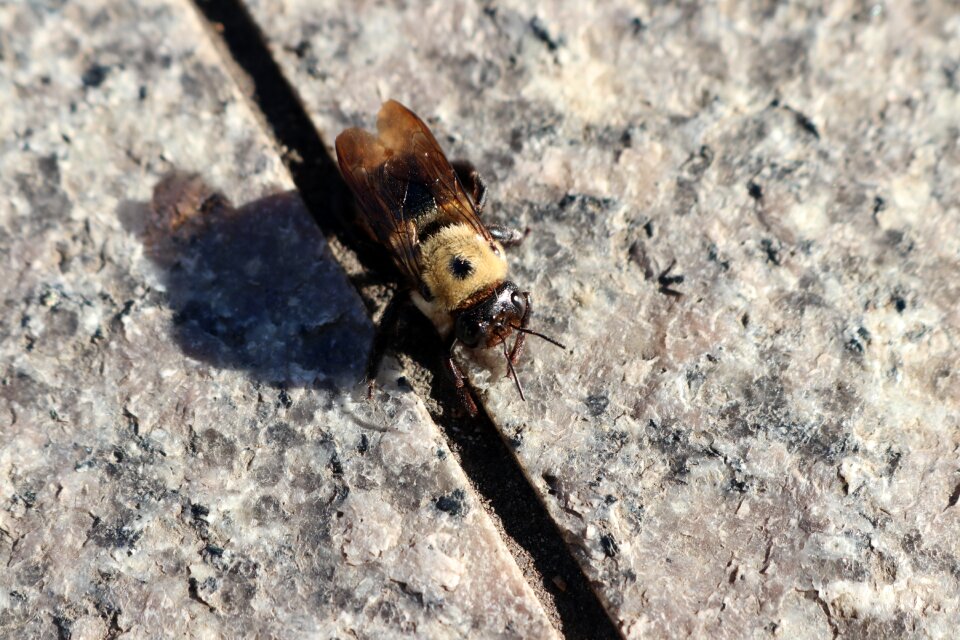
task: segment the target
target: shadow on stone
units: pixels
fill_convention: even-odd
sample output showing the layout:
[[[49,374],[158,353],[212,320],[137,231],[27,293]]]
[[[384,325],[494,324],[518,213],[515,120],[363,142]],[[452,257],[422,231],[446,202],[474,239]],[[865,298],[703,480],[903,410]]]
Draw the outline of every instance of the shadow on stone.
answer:
[[[321,233],[296,192],[275,193],[237,208],[195,174],[171,173],[156,185],[151,203],[123,203],[119,213],[123,226],[143,240],[146,256],[160,269],[169,307],[174,311],[173,335],[187,356],[218,366],[249,371],[259,382],[302,387],[317,384],[348,386],[359,382],[372,331],[353,289],[327,250]]]

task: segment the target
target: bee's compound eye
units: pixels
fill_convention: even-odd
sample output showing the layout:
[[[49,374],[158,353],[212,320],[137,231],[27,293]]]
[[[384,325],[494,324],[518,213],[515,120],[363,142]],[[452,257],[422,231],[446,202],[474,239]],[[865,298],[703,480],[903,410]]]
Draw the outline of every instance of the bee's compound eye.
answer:
[[[483,335],[483,328],[478,322],[467,320],[462,320],[457,322],[456,327],[457,339],[466,346],[473,347],[479,343]]]
[[[511,299],[513,304],[519,313],[521,315],[525,314],[527,305],[526,298],[521,292],[517,291],[512,294]]]

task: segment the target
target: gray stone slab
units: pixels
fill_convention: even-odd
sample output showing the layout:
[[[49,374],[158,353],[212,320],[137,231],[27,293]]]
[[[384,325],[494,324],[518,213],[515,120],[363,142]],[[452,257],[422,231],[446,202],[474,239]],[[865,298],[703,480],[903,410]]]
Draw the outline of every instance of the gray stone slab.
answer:
[[[490,217],[532,231],[525,245],[512,255],[513,274],[536,298],[535,326],[570,344],[569,354],[534,340],[519,370],[528,400],[520,403],[496,356],[478,358],[471,379],[485,389],[486,406],[551,511],[623,634],[629,637],[950,637],[960,620],[960,458],[960,406],[956,364],[960,355],[960,153],[957,43],[960,17],[948,3],[869,3],[650,6],[627,2],[410,2],[401,7],[283,0],[251,0],[250,6],[328,143],[349,124],[371,126],[381,100],[395,97],[425,117],[450,155],[472,158],[491,183]],[[679,298],[660,288],[658,276],[675,261],[672,272]]]
[[[101,0],[81,3],[7,3],[0,8],[0,296],[0,636],[14,638],[283,637],[553,637],[550,623],[416,395],[395,385],[388,366],[382,402],[371,405],[356,385],[372,329],[362,306],[300,201],[269,139],[264,135],[188,2],[165,0],[133,3]]]

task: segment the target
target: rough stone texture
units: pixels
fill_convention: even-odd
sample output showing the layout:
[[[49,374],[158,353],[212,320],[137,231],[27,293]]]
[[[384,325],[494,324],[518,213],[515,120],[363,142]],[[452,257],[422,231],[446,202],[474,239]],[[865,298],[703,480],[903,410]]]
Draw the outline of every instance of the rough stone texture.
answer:
[[[14,4],[0,7],[0,207],[0,341],[0,636],[13,638],[220,637],[551,637],[548,621],[416,396],[394,384],[372,405],[355,389],[371,330],[361,304],[297,196],[289,194],[290,180],[211,45],[191,4],[173,1],[101,2]],[[216,184],[243,206],[236,208],[206,184]]]
[[[512,260],[515,279],[535,293],[536,326],[572,345],[569,354],[534,340],[519,370],[529,401],[520,403],[496,356],[478,357],[472,380],[487,389],[486,405],[553,514],[625,636],[788,637],[950,637],[960,622],[960,399],[957,364],[960,353],[960,57],[960,15],[950,3],[725,4],[579,3],[516,1],[384,4],[257,0],[249,4],[328,143],[347,125],[371,126],[381,100],[395,97],[426,117],[451,155],[473,159],[492,185],[489,216],[532,231]],[[657,276],[673,262],[683,281],[661,289]]]

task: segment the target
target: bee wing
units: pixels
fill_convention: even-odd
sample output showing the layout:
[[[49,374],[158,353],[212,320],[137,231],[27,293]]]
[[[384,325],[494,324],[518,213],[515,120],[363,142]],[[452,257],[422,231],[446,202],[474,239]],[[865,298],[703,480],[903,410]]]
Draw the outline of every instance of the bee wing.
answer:
[[[485,225],[480,221],[473,203],[463,188],[454,170],[427,125],[411,111],[397,101],[389,100],[382,106],[378,115],[378,132],[385,147],[394,151],[396,155],[388,160],[389,171],[401,179],[425,186],[432,195],[440,211],[450,222],[467,224],[488,241],[493,240]]]
[[[477,215],[474,207],[434,137],[422,120],[398,102],[390,100],[382,106],[378,115],[378,137],[357,128],[345,130],[336,140],[337,155],[344,178],[359,201],[366,225],[375,239],[391,250],[398,265],[415,283],[419,280],[420,254],[418,243],[417,216],[423,211],[417,206],[408,205],[411,192],[423,192],[432,197],[438,215],[447,222],[468,224],[481,236],[493,243],[492,237]]]
[[[387,151],[378,138],[361,129],[351,128],[338,135],[335,145],[342,175],[356,198],[362,215],[361,222],[373,239],[391,251],[394,261],[411,283],[419,280],[419,252],[417,246],[417,234],[414,221],[404,215],[403,198],[404,186],[392,178],[385,170]]]

